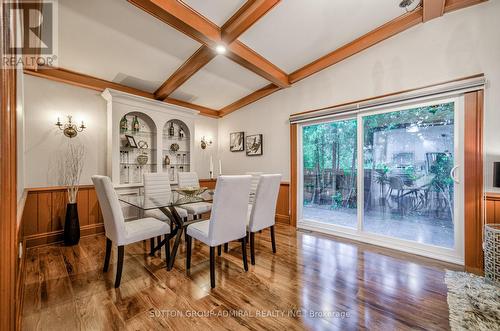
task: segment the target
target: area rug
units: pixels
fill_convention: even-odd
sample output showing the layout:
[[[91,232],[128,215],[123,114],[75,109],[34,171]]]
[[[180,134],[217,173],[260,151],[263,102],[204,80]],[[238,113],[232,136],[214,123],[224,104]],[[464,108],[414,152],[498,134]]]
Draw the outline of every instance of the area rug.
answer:
[[[487,330],[491,331],[500,329],[500,287],[490,282],[487,282],[484,277],[477,276],[469,273],[461,272],[448,271],[446,273],[445,279],[448,289],[447,301],[449,308],[449,314],[450,326],[453,331],[457,330]]]

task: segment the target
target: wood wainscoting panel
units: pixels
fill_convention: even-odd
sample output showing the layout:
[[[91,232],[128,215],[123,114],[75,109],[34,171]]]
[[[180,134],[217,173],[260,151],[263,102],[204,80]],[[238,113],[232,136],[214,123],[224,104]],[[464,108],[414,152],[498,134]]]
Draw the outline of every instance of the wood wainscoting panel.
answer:
[[[42,188],[28,189],[28,194],[26,200],[25,209],[22,219],[23,229],[27,247],[39,246],[61,241],[63,238],[63,230],[67,200],[67,193],[65,187],[50,187]],[[102,215],[98,202],[96,193],[93,186],[89,185],[80,187],[77,197],[78,210],[81,232],[81,236],[89,235],[104,232],[104,227]],[[276,221],[280,223],[290,224],[289,207],[290,198],[289,193],[289,182],[282,182],[280,188],[276,211]],[[208,187],[210,189],[214,189],[216,184],[216,179],[200,179],[200,186]]]
[[[28,189],[28,193],[22,219],[22,224],[27,247],[49,244],[63,240],[63,231],[65,218],[66,206],[68,200],[66,188],[62,187],[50,187],[44,188]],[[83,236],[103,232],[104,230],[102,217],[94,188],[90,185],[80,187],[77,197],[78,211],[82,237]]]
[[[276,222],[278,222],[286,224],[290,224],[290,209],[289,211],[290,203],[289,205],[290,197],[289,191],[291,186],[286,182],[281,182],[280,187],[276,210]]]
[[[276,209],[276,214],[275,221],[281,223],[286,224],[290,224],[290,196],[289,192],[290,188],[290,184],[287,182],[281,182],[279,192]],[[199,181],[201,187],[207,187],[210,189],[215,189],[216,184],[217,180],[215,179],[200,179]]]
[[[485,195],[485,223],[488,224],[500,224],[500,193],[496,192],[486,192]]]

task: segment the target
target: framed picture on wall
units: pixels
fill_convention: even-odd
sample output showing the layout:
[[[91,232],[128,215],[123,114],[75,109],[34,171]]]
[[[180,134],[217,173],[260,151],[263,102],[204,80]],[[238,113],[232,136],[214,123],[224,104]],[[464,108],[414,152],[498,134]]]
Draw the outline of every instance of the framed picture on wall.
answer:
[[[128,146],[132,148],[137,148],[137,144],[133,136],[127,135],[125,135],[125,136],[127,140]]]
[[[244,151],[244,132],[233,132],[235,133],[230,133],[230,150],[231,152],[235,152]]]
[[[255,135],[250,135],[246,137],[246,155],[249,156],[256,156],[263,155],[263,135],[261,134],[257,134]]]

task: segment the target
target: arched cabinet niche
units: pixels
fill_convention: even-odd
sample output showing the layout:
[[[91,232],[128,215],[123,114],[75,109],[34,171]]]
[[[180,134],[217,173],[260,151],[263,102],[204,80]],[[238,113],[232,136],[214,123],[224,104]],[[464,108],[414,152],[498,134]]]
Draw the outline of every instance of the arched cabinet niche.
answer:
[[[168,172],[170,180],[172,184],[177,184],[177,174],[180,172],[189,172],[191,164],[191,136],[189,128],[183,121],[176,119],[172,119],[165,123],[163,130],[163,143],[162,160],[163,172]]]
[[[110,89],[106,89],[101,95],[107,102],[107,168],[106,173],[111,179],[115,188],[119,190],[119,194],[136,192],[143,184],[143,174],[149,172],[169,172],[173,186],[177,183],[177,175],[179,171],[188,171],[194,168],[194,159],[191,153],[194,147],[193,140],[194,124],[195,118],[199,116],[197,111],[155,100]]]
[[[142,183],[143,173],[157,172],[157,131],[155,123],[150,116],[141,112],[129,112],[120,119],[120,184],[138,184]]]

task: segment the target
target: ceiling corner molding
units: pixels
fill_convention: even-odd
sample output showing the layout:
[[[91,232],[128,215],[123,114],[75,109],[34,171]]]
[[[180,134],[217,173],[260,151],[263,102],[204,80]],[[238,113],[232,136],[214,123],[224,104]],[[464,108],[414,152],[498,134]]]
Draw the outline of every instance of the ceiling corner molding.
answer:
[[[24,69],[25,74],[37,77],[51,80],[76,86],[90,89],[102,92],[107,89],[111,89],[155,100],[154,94],[134,88],[84,74],[61,68],[46,68],[40,67],[36,70],[30,69]],[[215,118],[219,118],[219,111],[198,105],[171,98],[169,98],[163,102],[199,111],[201,115]]]

